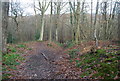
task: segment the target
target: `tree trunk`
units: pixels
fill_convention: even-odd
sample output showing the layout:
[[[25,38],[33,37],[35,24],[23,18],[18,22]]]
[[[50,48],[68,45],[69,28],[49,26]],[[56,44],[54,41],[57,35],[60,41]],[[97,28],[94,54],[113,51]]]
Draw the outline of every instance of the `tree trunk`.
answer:
[[[89,31],[90,32],[89,35],[90,35],[89,38],[90,40],[92,36],[91,37],[92,33],[92,30],[90,29],[93,29],[93,13],[92,15],[93,11],[93,0],[91,0],[91,25]]]
[[[56,40],[57,42],[58,40],[58,32],[59,22],[60,10],[61,2],[57,2],[56,11],[56,33],[55,31],[56,37],[55,36]]]
[[[77,25],[76,32],[76,39],[75,40],[77,44],[78,44],[78,43],[80,39],[80,2],[77,2],[77,6],[76,17],[76,27]]]
[[[35,19],[35,34],[37,34],[38,30],[38,23],[37,16],[37,12],[35,6],[35,0],[34,3],[34,7]],[[36,39],[36,38],[35,37],[35,39]]]
[[[119,8],[118,13],[118,38],[120,41],[120,3],[118,3],[118,10]]]
[[[40,36],[39,40],[42,41],[43,41],[44,29],[45,22],[44,17],[44,15],[42,15],[42,16],[41,29]]]
[[[50,29],[49,38],[49,42],[53,41],[52,40],[52,14],[53,16],[52,9],[53,11],[52,7],[53,9],[52,4],[52,0],[51,1],[51,9],[50,14],[51,12],[50,17]]]
[[[97,32],[96,24],[97,20],[98,11],[99,7],[98,9],[99,5],[99,0],[97,0],[96,11],[94,23],[94,37],[95,39],[96,47],[98,47],[98,43]]]
[[[0,52],[2,52],[2,2],[0,0]]]
[[[103,2],[103,15],[102,13],[103,18],[102,16],[104,22],[103,23],[103,30],[104,36],[104,40],[106,40],[107,32],[107,2]]]
[[[9,7],[9,3],[7,2],[2,2],[2,53],[7,53],[6,45],[7,43],[7,33],[8,19],[8,15]]]
[[[41,3],[40,0],[38,0],[39,6],[39,8],[37,8],[41,13],[41,30],[40,34],[39,41],[43,41],[44,36],[43,38],[44,35],[44,30],[45,20],[44,16],[45,18],[45,13],[49,6],[49,3],[47,4],[46,0],[45,1],[43,0]]]
[[[56,41],[58,41],[58,26],[56,29]]]

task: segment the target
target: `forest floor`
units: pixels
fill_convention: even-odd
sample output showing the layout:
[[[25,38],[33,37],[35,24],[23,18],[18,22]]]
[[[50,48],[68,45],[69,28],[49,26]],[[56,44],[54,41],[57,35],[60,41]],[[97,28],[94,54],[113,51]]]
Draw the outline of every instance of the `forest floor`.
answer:
[[[22,79],[51,79],[56,78],[54,79],[61,78],[62,80],[63,76],[64,75],[57,75],[57,74],[59,71],[61,67],[58,64],[56,64],[64,58],[62,58],[63,54],[63,50],[62,48],[58,46],[53,43],[54,45],[54,47],[49,47],[47,42],[32,42],[31,44],[27,44],[28,47],[33,49],[29,51],[26,52],[28,53],[23,54],[23,55],[25,59],[24,63],[20,63],[22,64],[17,68],[20,69],[16,71],[15,69],[15,75],[17,75],[11,78]]]
[[[11,70],[11,69],[8,71],[12,73],[12,76],[9,76],[9,78],[14,79],[82,79],[87,78],[89,79],[91,75],[82,77],[80,77],[81,74],[87,70],[82,70],[82,68],[80,67],[76,67],[76,65],[77,61],[81,61],[79,57],[91,51],[91,50],[94,46],[95,43],[92,41],[90,42],[85,42],[78,45],[72,46],[74,47],[63,49],[65,48],[61,47],[55,43],[52,42],[50,45],[49,42],[34,42],[24,43],[24,44],[26,47],[21,48],[13,44],[14,45],[10,45],[17,49],[17,52],[15,51],[17,53],[24,57],[24,61],[21,62],[20,65],[17,65],[17,70]],[[119,45],[114,42],[103,41],[99,41],[99,46],[100,50],[102,48],[107,49],[108,46],[114,46],[114,49],[119,50],[120,50],[120,49]],[[80,50],[80,51],[75,54],[77,54],[77,58],[73,58],[71,59],[70,55],[68,53],[69,50],[75,49]],[[119,77],[115,75],[114,79]],[[94,72],[90,73],[92,74],[96,73]],[[98,79],[102,79],[100,76]],[[12,51],[10,50],[9,50],[10,52]],[[84,58],[86,58],[85,56]]]

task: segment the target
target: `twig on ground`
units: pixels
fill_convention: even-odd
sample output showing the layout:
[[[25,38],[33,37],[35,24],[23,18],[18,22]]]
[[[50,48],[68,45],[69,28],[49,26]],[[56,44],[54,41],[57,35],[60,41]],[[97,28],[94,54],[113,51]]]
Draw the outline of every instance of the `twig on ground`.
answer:
[[[43,53],[41,53],[44,57],[47,61],[48,59],[48,57]]]

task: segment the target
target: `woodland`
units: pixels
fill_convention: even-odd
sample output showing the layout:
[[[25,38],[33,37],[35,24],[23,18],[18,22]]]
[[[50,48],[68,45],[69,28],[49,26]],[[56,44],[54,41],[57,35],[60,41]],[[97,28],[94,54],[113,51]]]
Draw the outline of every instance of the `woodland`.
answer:
[[[92,80],[90,81],[105,79],[120,80],[120,0],[64,0],[66,1],[58,0],[30,0],[27,2],[20,0],[5,0],[7,1],[2,0],[0,3],[0,50],[1,60],[0,58],[1,63],[0,67],[2,77],[0,78],[4,80],[9,79],[13,80],[22,79],[56,79],[60,80],[61,79],[66,80],[73,79]]]

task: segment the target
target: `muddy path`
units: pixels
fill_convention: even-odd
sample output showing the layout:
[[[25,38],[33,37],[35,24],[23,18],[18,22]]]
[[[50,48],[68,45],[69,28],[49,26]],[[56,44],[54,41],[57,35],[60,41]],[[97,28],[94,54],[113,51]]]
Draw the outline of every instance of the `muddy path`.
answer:
[[[18,68],[18,70],[14,72],[14,74],[15,76],[11,78],[14,79],[82,79],[84,78],[80,78],[80,76],[82,72],[82,68],[76,68],[75,63],[76,62],[71,63],[70,60],[71,60],[69,56],[66,52],[67,51],[71,49],[72,48],[68,49],[64,49],[56,44],[54,43],[51,44],[53,45],[48,45],[48,42],[35,42],[31,43],[28,43],[28,47],[31,48],[32,48],[32,50],[26,51],[24,52],[27,52],[22,55],[25,59],[25,61],[21,63],[21,64]],[[73,49],[76,49],[81,48],[80,50],[82,50],[82,48],[85,48],[89,47],[94,46],[94,44],[93,42],[89,42],[87,43],[73,47]],[[117,44],[113,44],[108,42],[100,42],[101,48],[109,45],[115,46]],[[90,50],[89,48],[88,49],[88,50],[85,49],[78,54],[84,54],[84,50],[86,52]],[[87,44],[87,47],[86,46]]]
[[[35,49],[30,52],[28,52],[25,58],[27,60],[23,63],[25,64],[21,64],[21,67],[25,69],[18,70],[20,71],[16,74],[18,74],[17,79],[21,78],[24,79],[58,79],[63,78],[64,75],[59,74],[58,76],[58,74],[60,70],[60,65],[57,64],[57,63],[64,58],[62,58],[63,54],[63,49],[60,47],[56,48],[58,47],[54,47],[54,48],[49,46],[48,47],[46,43],[41,43],[39,42],[35,43],[33,46],[32,44],[32,48]]]

